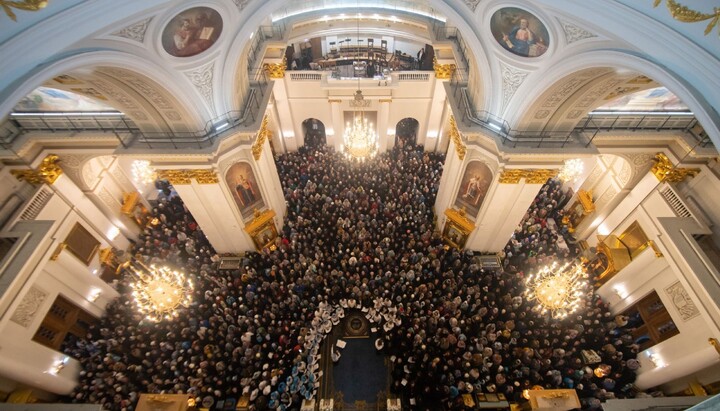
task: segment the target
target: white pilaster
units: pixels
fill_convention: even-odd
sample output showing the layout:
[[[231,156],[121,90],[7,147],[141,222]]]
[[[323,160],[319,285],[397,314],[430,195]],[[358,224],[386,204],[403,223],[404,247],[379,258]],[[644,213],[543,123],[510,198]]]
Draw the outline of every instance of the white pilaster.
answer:
[[[328,140],[328,144],[335,148],[335,150],[339,152],[342,150],[344,125],[343,113],[341,109],[341,100],[336,99],[330,100],[331,106],[331,110],[333,134],[331,135],[327,134],[327,127],[326,130],[326,135]]]
[[[379,102],[379,107],[377,123],[377,131],[379,143],[379,147],[378,152],[383,153],[389,149],[389,145],[390,137],[388,133],[388,123],[390,112],[390,104],[391,100],[387,99],[380,99]]]

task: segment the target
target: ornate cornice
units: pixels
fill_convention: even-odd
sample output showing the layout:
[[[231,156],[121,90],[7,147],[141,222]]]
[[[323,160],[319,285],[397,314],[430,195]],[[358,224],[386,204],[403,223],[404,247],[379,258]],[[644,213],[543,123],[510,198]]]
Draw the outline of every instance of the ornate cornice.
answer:
[[[689,177],[693,177],[700,173],[700,168],[683,168],[675,167],[667,156],[663,153],[657,153],[654,158],[655,164],[651,169],[651,171],[660,182],[680,182]]]
[[[438,64],[436,57],[433,60],[433,67],[435,74],[436,79],[450,79],[456,69],[456,65],[451,63],[447,64]]]
[[[558,176],[559,170],[557,169],[506,169],[500,174],[499,181],[502,184],[518,184],[522,178],[525,178],[527,184],[544,184],[548,179]]]
[[[251,149],[254,157],[257,162],[260,159],[265,141],[272,137],[272,132],[268,128],[268,118],[267,113],[263,118],[260,129],[258,132],[256,141],[253,144]]]
[[[263,63],[263,69],[266,73],[271,79],[279,79],[284,78],[286,69],[287,67],[287,63],[285,58],[283,58],[282,62],[278,63]]]
[[[190,185],[192,178],[196,180],[198,184],[218,184],[219,179],[215,171],[211,169],[178,169],[172,170],[164,169],[156,170],[157,179],[164,179],[169,181],[173,185]]]
[[[462,162],[466,154],[467,150],[465,145],[462,140],[462,138],[457,126],[454,116],[451,115],[449,118],[450,131],[449,129],[450,138],[453,142],[455,146],[458,157]]]
[[[36,170],[31,169],[27,170],[11,170],[11,174],[19,180],[27,182],[34,185],[46,184],[51,185],[64,173],[57,163],[60,161],[58,155],[50,154],[44,158]]]

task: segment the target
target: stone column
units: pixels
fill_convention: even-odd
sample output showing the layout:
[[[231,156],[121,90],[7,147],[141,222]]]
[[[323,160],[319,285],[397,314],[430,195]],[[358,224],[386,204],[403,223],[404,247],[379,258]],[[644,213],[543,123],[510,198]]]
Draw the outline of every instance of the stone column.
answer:
[[[390,103],[393,101],[390,99],[381,99],[379,102],[379,108],[377,122],[378,146],[378,153],[383,153],[387,151],[391,142],[390,137],[392,137],[388,135],[388,123],[390,112]]]

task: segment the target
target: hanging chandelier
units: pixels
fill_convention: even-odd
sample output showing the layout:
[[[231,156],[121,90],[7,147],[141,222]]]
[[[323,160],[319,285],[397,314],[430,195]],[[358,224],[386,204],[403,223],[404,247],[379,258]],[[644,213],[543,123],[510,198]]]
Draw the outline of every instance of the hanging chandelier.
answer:
[[[378,148],[378,138],[372,124],[364,116],[364,112],[362,111],[353,113],[353,118],[352,125],[350,122],[346,123],[343,138],[343,152],[348,159],[362,161],[372,158],[377,154]],[[362,91],[358,89],[355,94],[353,106],[360,107],[365,106]]]
[[[165,266],[157,267],[153,265],[149,267],[138,261],[134,261],[126,265],[126,270],[136,279],[131,284],[133,297],[140,313],[144,315],[147,320],[154,322],[159,322],[163,320],[171,320],[178,317],[178,310],[179,306],[188,307],[192,300],[193,284],[183,273]]]
[[[556,261],[552,265],[543,267],[536,273],[529,276],[526,281],[525,297],[530,301],[536,300],[542,314],[550,313],[552,319],[563,319],[578,309],[587,289],[587,275],[582,264],[572,265],[568,263],[559,268]]]
[[[150,166],[150,162],[146,160],[136,160],[132,162],[131,168],[133,179],[137,184],[143,184],[145,185],[153,183],[155,180],[155,170]]]
[[[564,165],[560,171],[558,177],[560,180],[566,183],[576,180],[583,172],[584,168],[584,162],[580,159],[570,159],[566,160]]]

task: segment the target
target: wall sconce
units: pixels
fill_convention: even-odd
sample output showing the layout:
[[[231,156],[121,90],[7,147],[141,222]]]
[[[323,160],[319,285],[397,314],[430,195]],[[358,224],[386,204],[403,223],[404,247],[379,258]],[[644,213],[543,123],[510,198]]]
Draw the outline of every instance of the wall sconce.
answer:
[[[656,368],[663,368],[667,366],[667,365],[661,357],[656,353],[652,353],[648,351],[648,357],[653,364]]]
[[[99,297],[102,294],[100,289],[94,288],[90,293],[89,297],[88,295],[88,300],[91,302],[96,302]]]
[[[628,295],[626,287],[622,284],[618,284],[614,286],[613,285],[613,290],[617,296],[621,299],[625,299]]]

